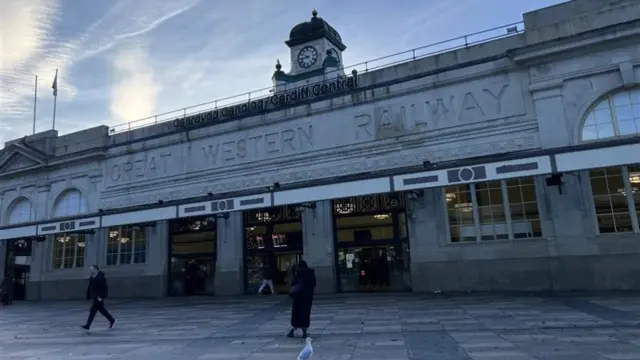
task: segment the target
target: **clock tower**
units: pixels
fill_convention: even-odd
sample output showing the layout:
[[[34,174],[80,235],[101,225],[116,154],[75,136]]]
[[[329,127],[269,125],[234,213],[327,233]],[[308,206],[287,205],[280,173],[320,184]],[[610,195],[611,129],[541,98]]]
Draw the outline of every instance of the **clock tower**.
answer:
[[[344,76],[342,57],[342,53],[346,48],[342,41],[340,34],[322,18],[318,16],[318,12],[313,10],[311,19],[294,26],[289,35],[289,39],[284,43],[290,48],[291,58],[291,69],[289,73],[283,72],[279,61],[272,78],[275,90],[288,89],[328,79]]]

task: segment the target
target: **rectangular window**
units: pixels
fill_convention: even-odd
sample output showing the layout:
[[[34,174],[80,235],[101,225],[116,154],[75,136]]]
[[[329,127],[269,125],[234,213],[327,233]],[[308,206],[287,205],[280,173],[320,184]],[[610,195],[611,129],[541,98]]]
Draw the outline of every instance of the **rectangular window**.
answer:
[[[507,239],[537,238],[542,236],[535,186],[533,177],[472,184],[458,185],[445,188],[445,198],[452,242],[471,242]]]
[[[85,239],[85,234],[77,233],[68,234],[66,233],[55,235],[55,238],[53,250],[53,269],[61,269],[80,268],[84,267],[84,258],[86,242]]]
[[[634,165],[635,166],[608,168],[593,170],[589,172],[591,187],[599,233],[603,234],[610,233],[640,232],[638,228],[638,210],[640,203],[640,166]],[[634,214],[633,218],[630,214]]]
[[[120,227],[112,227],[108,229],[107,250],[107,256],[106,263],[108,266],[146,263],[147,234],[146,229],[140,226],[122,226]]]

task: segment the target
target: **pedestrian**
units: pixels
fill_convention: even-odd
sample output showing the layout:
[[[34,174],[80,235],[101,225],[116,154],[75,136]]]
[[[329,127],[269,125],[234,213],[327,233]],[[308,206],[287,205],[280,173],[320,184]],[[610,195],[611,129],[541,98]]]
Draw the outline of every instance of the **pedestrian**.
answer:
[[[272,267],[268,264],[264,264],[262,268],[262,283],[260,287],[259,286],[258,294],[260,295],[264,289],[264,288],[268,286],[271,292],[271,294],[275,294],[274,284],[275,272]]]
[[[90,273],[89,284],[87,290],[87,300],[91,299],[92,303],[87,321],[85,325],[81,326],[82,329],[89,332],[92,323],[97,312],[104,316],[109,322],[109,328],[113,328],[115,326],[116,320],[106,309],[104,305],[104,301],[108,296],[108,287],[106,278],[104,272],[100,271],[97,265],[90,266]]]
[[[11,305],[13,298],[13,275],[11,271],[7,271],[4,279],[0,287],[0,301],[4,307],[5,306]]]
[[[316,280],[315,271],[309,268],[305,260],[299,262],[291,285],[290,296],[292,299],[291,324],[291,328],[287,336],[294,337],[296,329],[302,329],[304,339],[309,336],[308,331],[310,324],[311,309],[316,285]]]

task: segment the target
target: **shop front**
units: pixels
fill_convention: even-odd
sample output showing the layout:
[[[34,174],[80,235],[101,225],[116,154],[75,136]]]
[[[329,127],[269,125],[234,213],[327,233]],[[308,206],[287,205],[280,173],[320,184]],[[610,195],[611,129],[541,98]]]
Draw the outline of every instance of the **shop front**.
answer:
[[[213,216],[203,216],[177,219],[170,221],[170,244],[169,255],[170,259],[168,279],[169,283],[168,290],[170,296],[213,295],[215,283],[217,233],[217,219]]]
[[[34,240],[29,237],[24,239],[18,239],[8,240],[4,273],[5,281],[1,282],[3,286],[11,286],[10,292],[13,300],[27,300],[27,282],[29,281],[30,269],[30,265],[32,253],[32,244]]]
[[[295,206],[291,205],[252,210],[244,212],[245,240],[245,293],[250,294],[256,294],[262,282],[263,269],[266,265],[271,268],[275,276],[274,285],[276,293],[288,292],[291,275],[292,267],[301,260],[303,252],[303,233],[301,213]]]
[[[406,195],[402,193],[353,197],[333,201],[333,209],[338,272],[338,290],[344,292],[375,291],[411,291],[409,242],[407,228]]]

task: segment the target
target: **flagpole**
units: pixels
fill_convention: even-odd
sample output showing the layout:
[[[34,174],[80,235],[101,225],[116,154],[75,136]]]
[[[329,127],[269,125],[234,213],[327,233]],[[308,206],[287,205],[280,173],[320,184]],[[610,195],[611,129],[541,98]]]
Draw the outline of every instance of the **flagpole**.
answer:
[[[57,87],[58,89],[57,83],[58,73],[58,69],[56,69],[56,72],[53,85],[52,84],[54,98],[53,109],[53,116],[52,129],[55,130],[56,111],[57,101]]]
[[[37,99],[37,91],[38,81],[38,77],[36,74],[35,79],[34,98],[33,118],[33,134],[37,133],[36,132],[36,119]]]

